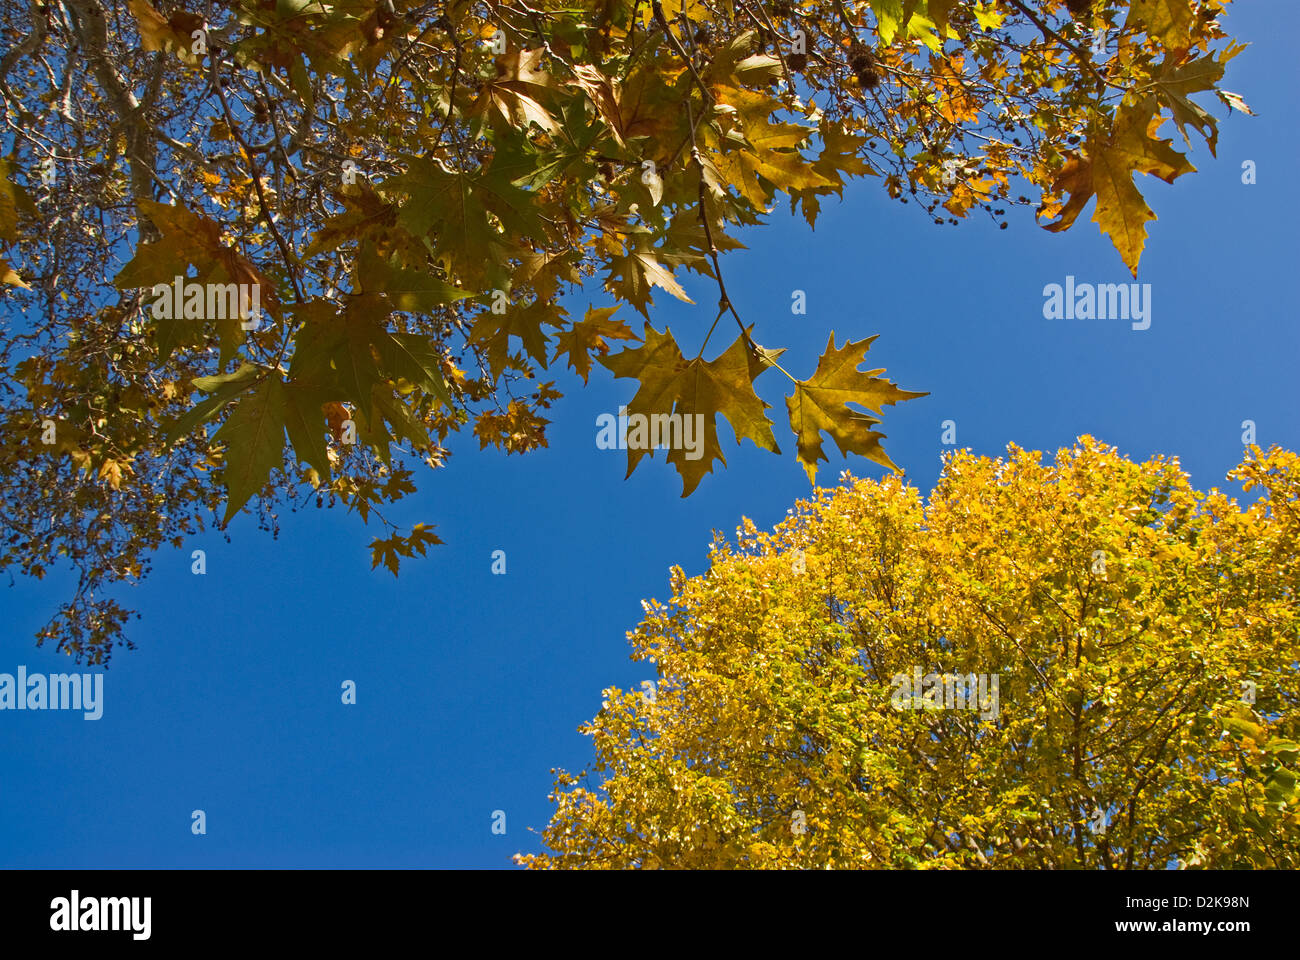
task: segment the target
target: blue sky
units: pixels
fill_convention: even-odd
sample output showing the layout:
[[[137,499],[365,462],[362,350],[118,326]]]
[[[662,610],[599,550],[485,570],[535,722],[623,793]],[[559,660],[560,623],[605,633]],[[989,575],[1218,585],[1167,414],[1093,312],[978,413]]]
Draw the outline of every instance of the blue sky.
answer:
[[[677,473],[656,457],[624,482],[625,453],[596,449],[596,417],[628,402],[636,386],[597,367],[586,390],[572,373],[555,372],[566,397],[555,405],[548,449],[511,459],[459,436],[447,469],[418,475],[422,487],[392,517],[434,523],[445,544],[393,576],[369,566],[369,531],[340,511],[287,512],[277,541],[246,515],[231,525],[232,543],[213,533],[157,555],[153,576],[121,599],[144,615],[129,626],[137,651],[118,650],[106,675],[103,719],[58,712],[0,712],[0,866],[23,867],[508,867],[513,852],[538,850],[553,766],[582,769],[591,751],[575,728],[597,711],[605,686],[637,687],[653,668],[631,662],[624,634],[638,622],[642,597],[665,596],[670,565],[702,573],[712,529],[732,535],[743,515],[769,528],[809,487],[784,420],[783,377],[772,370],[758,384],[773,410],[782,457],[723,440],[728,462],[683,501]],[[1139,178],[1156,214],[1138,280],[1152,285],[1152,327],[1136,332],[1123,320],[1044,320],[1042,288],[1048,283],[1129,281],[1119,256],[1086,216],[1062,236],[1041,231],[1024,208],[1009,210],[1007,231],[983,219],[940,229],[914,207],[890,202],[876,179],[854,181],[842,203],[827,202],[815,233],[781,207],[723,263],[729,291],[760,344],[788,346],[785,368],[808,376],[833,328],[840,340],[880,334],[869,356],[903,387],[932,394],[885,411],[886,450],[923,491],[938,476],[942,421],[955,420],[958,445],[996,456],[1010,443],[1051,452],[1088,432],[1135,458],[1177,454],[1199,487],[1220,486],[1242,454],[1242,420],[1256,421],[1259,444],[1299,448],[1293,172],[1300,145],[1293,38],[1300,22],[1292,5],[1238,3],[1225,22],[1251,48],[1231,63],[1224,86],[1243,95],[1259,115],[1222,117],[1218,160],[1201,145],[1191,156],[1199,171],[1171,185]],[[31,639],[64,595],[68,581],[53,577],[0,589],[0,671],[63,672],[70,663]],[[708,330],[717,291],[693,274],[685,282],[697,308],[659,294],[652,318],[689,348]],[[832,485],[846,465],[829,442],[819,481]],[[594,289],[571,299],[571,312],[608,302]],[[190,574],[190,550],[207,551],[207,575]],[[792,290],[807,292],[807,316],[790,314]],[[858,475],[880,476],[881,468],[856,458],[846,464]],[[207,813],[207,835],[190,833],[193,809]],[[356,681],[357,705],[340,703],[342,681]],[[1257,184],[1241,184],[1242,161],[1256,161]],[[491,574],[491,553],[506,551],[507,574]],[[506,811],[506,835],[491,833],[493,810]]]

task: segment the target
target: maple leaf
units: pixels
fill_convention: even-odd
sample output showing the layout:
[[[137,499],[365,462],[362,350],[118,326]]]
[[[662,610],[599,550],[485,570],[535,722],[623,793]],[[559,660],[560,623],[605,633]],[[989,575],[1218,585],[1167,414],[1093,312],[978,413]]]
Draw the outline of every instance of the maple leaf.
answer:
[[[164,445],[171,446],[182,436],[187,435],[202,423],[211,419],[229,402],[255,385],[259,375],[265,372],[265,368],[245,362],[236,370],[230,373],[206,377],[195,378],[192,382],[196,388],[211,395],[198,403],[168,427],[164,434]]]
[[[523,453],[540,446],[548,446],[543,429],[550,421],[536,415],[529,405],[519,400],[510,400],[504,415],[489,411],[483,411],[477,420],[474,431],[480,439],[480,449],[485,448],[489,443],[505,449],[507,453]]]
[[[556,182],[590,179],[595,174],[595,167],[588,155],[593,143],[603,135],[605,128],[592,120],[581,106],[570,105],[565,111],[562,127],[550,140],[550,147],[539,146],[523,133],[513,128],[499,133],[490,171],[499,181],[537,192]]]
[[[549,74],[539,68],[544,49],[540,47],[531,50],[514,50],[496,57],[496,77],[488,82],[470,112],[471,116],[489,115],[513,127],[525,127],[530,123],[535,123],[544,130],[552,133],[559,127],[554,118],[537,98],[546,96],[554,84]]]
[[[936,87],[942,94],[939,104],[940,115],[950,123],[970,122],[977,119],[982,109],[982,103],[969,91],[969,80],[964,68],[964,58],[958,54],[932,58]]]
[[[291,381],[284,385],[284,417],[287,434],[298,460],[307,463],[317,471],[320,477],[329,482],[331,475],[329,456],[325,440],[325,433],[328,427],[323,405],[329,401],[325,391],[317,384]]]
[[[736,66],[751,55],[756,43],[757,35],[753,29],[747,29],[725,42],[720,44],[710,51],[708,63],[703,75],[707,84],[711,87],[722,85],[734,87],[738,86],[735,75]]]
[[[1206,56],[1181,66],[1167,61],[1156,74],[1153,82],[1158,98],[1168,106],[1185,142],[1191,145],[1186,126],[1191,125],[1204,137],[1212,155],[1216,154],[1218,132],[1216,119],[1206,110],[1189,99],[1190,94],[1213,90],[1224,73],[1224,61],[1217,60],[1212,56]]]
[[[130,467],[124,462],[109,458],[103,462],[97,474],[99,478],[103,480],[114,490],[120,489],[124,474],[130,472]]]
[[[331,359],[345,338],[344,319],[339,315],[337,306],[327,300],[312,300],[292,306],[291,311],[295,319],[301,323],[295,338],[294,349],[289,369],[290,378],[299,382],[312,382],[327,386],[334,386],[339,378]]]
[[[576,283],[580,281],[580,276],[574,264],[575,257],[572,251],[558,254],[542,251],[529,251],[519,255],[519,264],[511,278],[514,285],[530,284],[540,299],[548,301],[554,299],[560,282]]]
[[[480,313],[475,319],[469,342],[485,346],[493,378],[498,377],[507,364],[510,336],[518,337],[528,354],[544,369],[547,365],[547,337],[544,326],[562,327],[566,311],[556,303],[537,300],[526,306],[508,305],[500,315],[490,310]]]
[[[1143,30],[1151,36],[1157,38],[1167,47],[1174,50],[1186,50],[1195,18],[1190,0],[1131,0],[1124,30]]]
[[[396,535],[387,539],[374,539],[370,545],[372,556],[372,570],[382,562],[387,569],[396,577],[400,566],[400,551],[405,547],[401,536]]]
[[[690,20],[698,22],[708,22],[709,11],[703,0],[662,0],[661,6],[665,19],[675,34],[680,34],[679,17],[683,16]],[[640,5],[639,13],[642,27],[648,27],[654,18],[654,13],[650,1]]]
[[[623,124],[618,105],[619,95],[619,88],[614,82],[597,68],[586,64],[578,64],[573,67],[574,80],[570,82],[584,91],[599,114],[605,121],[611,134],[620,147],[626,147],[622,132]]]
[[[737,440],[749,439],[758,447],[777,454],[781,453],[771,427],[772,422],[765,413],[770,406],[758,397],[753,386],[754,379],[773,365],[782,351],[766,351],[753,342],[750,336],[751,327],[718,357],[711,361],[694,360],[683,375],[682,399],[694,398],[693,404],[697,412],[715,412],[725,416]]]
[[[727,463],[721,451],[716,428],[716,417],[719,413],[726,418],[738,442],[748,437],[756,446],[776,454],[780,453],[766,410],[770,407],[754,392],[753,379],[771,365],[775,355],[761,351],[757,357],[750,349],[748,331],[715,359],[707,362],[698,357],[690,361],[679,376],[678,401],[673,412],[685,417],[699,417],[704,429],[704,437],[694,436],[701,448],[695,451],[673,446],[666,459],[677,468],[683,479],[683,497],[689,496],[705,474],[711,472],[714,459]]]
[[[925,16],[927,11],[925,0],[868,0],[877,23],[877,31],[884,45],[890,44],[901,30],[907,38],[918,38],[934,49],[940,43],[932,32],[936,24]],[[1001,24],[1001,15],[994,10],[985,10],[982,4],[977,3],[973,11],[979,25],[985,29],[991,29]],[[946,18],[946,10],[954,4],[938,2],[937,6]]]
[[[768,407],[753,390],[753,380],[772,365],[781,351],[750,350],[747,332],[714,360],[706,361],[699,357],[686,361],[669,330],[662,334],[645,324],[643,345],[599,360],[618,377],[635,377],[641,384],[627,408],[628,416],[645,415],[680,432],[657,437],[668,445],[667,461],[675,466],[683,480],[683,497],[690,495],[716,459],[725,465],[716,427],[718,413],[726,418],[738,441],[746,437],[762,449],[780,453],[766,411]],[[653,455],[653,447],[635,447],[628,443],[628,477],[644,455]],[[686,445],[687,429],[693,443]]]
[[[414,418],[406,404],[394,392],[390,383],[380,382],[371,387],[376,412],[375,423],[362,425],[363,431],[372,425],[378,432],[382,426],[380,419],[391,425],[397,438],[407,440],[416,445],[426,446],[431,442],[424,425]],[[387,446],[390,441],[384,433],[384,438],[381,458],[387,460]]]
[[[19,212],[36,215],[36,209],[24,189],[12,179],[11,172],[13,168],[9,161],[0,158],[0,242],[17,243],[19,238],[18,232]]]
[[[618,91],[618,111],[623,139],[630,142],[642,137],[653,142],[678,130],[683,118],[678,107],[672,105],[680,103],[673,84],[687,69],[676,64],[666,68],[664,63],[646,59],[625,76]]]
[[[692,208],[684,207],[675,214],[668,228],[664,233],[665,247],[681,251],[675,254],[663,254],[663,261],[675,267],[681,266],[708,277],[713,277],[713,271],[709,258],[710,247],[709,240],[713,240],[713,246],[720,251],[746,249],[744,244],[722,232],[722,224],[715,220],[710,233],[706,232],[698,216],[698,206]]]
[[[145,0],[128,0],[128,8],[136,20],[139,28],[142,48],[146,51],[175,52],[185,63],[198,64],[201,58],[192,51],[194,43],[193,32],[204,27],[202,17],[179,10],[169,18],[165,17]]]
[[[372,345],[383,342],[387,335],[383,327],[384,314],[375,295],[363,295],[352,299],[346,309],[341,331],[331,330],[327,341],[332,350],[329,356],[345,398],[357,404],[359,411],[368,421],[371,417],[373,406],[373,386],[383,378],[376,361]]]
[[[730,183],[757,208],[765,209],[775,190],[793,191],[821,187],[837,187],[840,181],[830,179],[817,171],[815,164],[804,159],[795,148],[806,143],[814,128],[793,124],[769,122],[769,116],[781,107],[779,100],[758,92],[719,85],[714,90],[721,108],[728,108],[740,122],[745,144],[737,147],[733,139],[719,135],[717,129],[709,128],[713,149],[708,157],[723,179]]]
[[[247,502],[265,486],[273,469],[282,465],[285,437],[283,386],[279,376],[270,375],[252,393],[241,399],[212,440],[226,444],[223,476],[228,502],[223,523],[227,523]]]
[[[867,137],[847,133],[843,124],[823,118],[819,126],[819,136],[823,145],[818,158],[812,165],[814,171],[837,186],[836,193],[843,184],[841,173],[853,176],[875,175],[875,170],[859,156],[858,152],[867,141]]]
[[[609,292],[629,303],[648,319],[647,304],[654,303],[649,290],[656,285],[686,303],[694,303],[679,284],[671,272],[657,259],[655,251],[647,246],[638,246],[621,256],[609,257],[609,272],[604,284]]]
[[[355,269],[361,291],[382,291],[397,309],[407,312],[426,312],[437,306],[450,303],[473,296],[472,292],[458,288],[424,271],[396,267],[380,256],[370,244],[362,244]]]
[[[688,399],[684,398],[673,410],[673,415],[682,418],[683,443],[670,446],[665,459],[678,470],[683,482],[682,498],[688,497],[696,488],[706,474],[712,473],[714,460],[727,464],[721,449],[715,416],[706,410],[701,409]],[[685,432],[688,428],[691,432],[692,445],[689,449],[685,443]],[[687,428],[687,417],[700,417],[699,421],[692,419]],[[697,431],[696,423],[703,430],[702,435]]]
[[[386,188],[407,194],[408,200],[400,206],[397,223],[418,237],[429,236],[440,256],[449,262],[451,269],[477,288],[491,266],[500,259],[493,247],[506,241],[490,221],[483,197],[475,191],[473,178],[467,173],[450,171],[441,160],[427,158],[412,158],[406,172],[385,182]]]
[[[180,205],[168,205],[141,197],[137,204],[141,215],[153,223],[163,237],[157,242],[140,242],[133,256],[116,275],[113,282],[120,289],[151,286],[158,283],[171,283],[175,276],[186,274],[186,263],[196,269],[198,283],[233,283],[258,290],[258,302],[270,317],[279,319],[281,306],[276,287],[240,252],[223,241],[221,225]],[[213,318],[220,341],[220,361],[223,365],[234,356],[245,338],[239,316],[229,315]],[[157,321],[156,341],[161,352],[167,356],[179,342],[194,342],[177,316]]]
[[[688,365],[669,329],[661,334],[647,323],[644,326],[642,346],[627,348],[615,354],[597,359],[617,377],[633,377],[640,382],[637,392],[627,406],[628,414],[667,414],[672,411],[679,393],[681,375]],[[627,477],[631,474],[644,455],[652,451],[629,446]]]
[[[123,571],[139,570],[162,490],[173,522],[221,490],[223,452],[203,442],[203,424],[245,420],[274,389],[288,440],[276,484],[319,483],[365,515],[410,487],[394,467],[380,479],[361,475],[396,444],[466,429],[513,454],[546,445],[544,411],[556,394],[538,372],[560,356],[583,378],[631,333],[611,312],[572,323],[555,304],[563,289],[591,278],[648,320],[655,286],[686,302],[685,270],[723,285],[721,252],[741,247],[728,231],[758,224],[781,193],[812,225],[826,196],[876,168],[888,195],[902,201],[923,188],[953,217],[1008,203],[1013,177],[1043,190],[1040,218],[1072,222],[1086,201],[1129,265],[1136,265],[1149,217],[1135,173],[1175,176],[1185,163],[1156,133],[1156,107],[1189,140],[1194,129],[1216,150],[1218,130],[1199,93],[1248,111],[1240,97],[1219,88],[1224,64],[1242,48],[1223,32],[1224,0],[1134,0],[1106,5],[1056,0],[807,0],[750,11],[730,0],[603,0],[599,4],[443,4],[441,13],[409,0],[260,0],[189,13],[181,0],[129,0],[102,39],[45,19],[49,4],[18,4],[29,15],[14,27],[52,63],[87,63],[89,70],[28,71],[0,96],[26,132],[0,170],[0,290],[16,294],[34,269],[52,294],[23,316],[30,335],[4,387],[61,419],[55,455],[67,454],[116,521],[92,551],[90,597]],[[664,417],[704,417],[699,458],[669,450],[688,491],[722,459],[717,414],[762,446],[772,435],[752,382],[776,357],[748,340],[711,361],[666,352],[648,361],[633,405]],[[119,289],[140,291],[161,282],[257,283],[274,329],[245,332],[233,316],[202,323],[149,315],[148,297],[102,297],[102,252],[136,231],[135,246],[114,279]],[[227,109],[168,120],[131,105],[151,93]],[[220,70],[196,69],[191,33],[213,15],[209,40]],[[508,315],[481,318],[461,300],[494,301],[499,290],[521,305]],[[364,454],[344,457],[327,440],[351,419]],[[1117,55],[1087,56],[1087,33],[1105,25]],[[30,480],[20,442],[4,466],[18,486]],[[13,496],[21,521],[41,525],[36,499]],[[133,466],[111,486],[95,472],[108,460]],[[106,632],[86,613],[82,627],[100,657]],[[480,380],[454,365],[469,353],[490,369]],[[941,180],[945,158],[964,157],[962,180]],[[513,46],[500,56],[482,40],[499,36]],[[793,50],[794,26],[818,26]],[[78,159],[50,146],[87,143]],[[18,181],[40,192],[39,215]]]
[[[968,210],[972,207],[990,200],[993,196],[992,190],[995,186],[995,182],[987,177],[959,182],[954,185],[950,198],[943,204],[944,208],[958,217],[965,217]]]
[[[377,345],[386,370],[424,389],[436,397],[445,405],[450,406],[451,400],[441,370],[441,356],[434,344],[428,337],[412,334],[386,334]]]
[[[30,285],[23,281],[20,275],[2,258],[0,258],[0,282],[20,287],[24,289],[31,289]]]
[[[119,289],[150,288],[157,283],[171,283],[176,276],[188,273],[189,260],[182,254],[183,247],[174,242],[162,241],[153,242],[145,241],[139,244],[132,259],[124,265],[114,279],[114,283]]]
[[[878,375],[884,372],[883,368],[864,372],[858,369],[876,336],[855,343],[849,340],[840,348],[836,347],[833,331],[813,377],[796,382],[795,392],[786,400],[791,426],[798,438],[798,458],[803,465],[811,482],[815,482],[817,462],[828,459],[822,449],[821,430],[829,433],[843,455],[853,452],[897,471],[897,467],[887,455],[879,442],[886,436],[869,428],[882,421],[877,417],[859,413],[848,406],[851,402],[879,413],[884,405],[929,395],[921,392],[904,391]]]
[[[612,315],[621,307],[617,306],[598,309],[590,306],[581,321],[576,321],[566,330],[557,336],[555,359],[562,353],[568,353],[568,365],[576,371],[586,384],[591,368],[591,356],[593,352],[602,357],[607,356],[610,348],[609,340],[638,340],[637,335],[622,321],[611,320]]]
[[[165,204],[143,198],[137,201],[141,214],[149,219],[162,234],[162,240],[155,243],[142,243],[134,256],[115,277],[114,283],[119,289],[159,282],[169,282],[174,278],[173,267],[178,260],[197,268],[201,277],[220,269],[226,279],[233,282],[260,286],[262,304],[276,306],[275,287],[264,278],[249,260],[222,240],[220,225],[205,216],[194,213],[183,206]],[[146,277],[151,278],[144,284],[139,281]]]
[[[513,242],[528,238],[543,240],[548,236],[538,211],[536,191],[522,189],[511,182],[507,174],[495,168],[494,163],[481,175],[472,179],[471,184],[476,196],[481,199],[485,207],[498,219]]]
[[[948,22],[950,11],[959,4],[962,0],[929,0],[926,12],[933,23],[935,27],[936,34],[941,37],[947,36],[951,29]]]
[[[414,525],[407,542],[423,556],[427,546],[444,544],[442,540],[432,533],[433,527],[422,522]]]
[[[1069,228],[1092,196],[1097,198],[1093,219],[1110,238],[1135,277],[1146,237],[1145,223],[1156,218],[1132,180],[1135,173],[1151,174],[1169,183],[1181,175],[1195,170],[1185,156],[1172,149],[1172,141],[1154,137],[1163,119],[1156,112],[1155,97],[1149,97],[1134,106],[1121,106],[1111,136],[1104,142],[1088,141],[1086,153],[1071,156],[1054,181],[1054,189],[1069,191],[1069,201],[1061,208],[1058,221],[1043,226],[1054,233]]]
[[[395,225],[398,205],[386,201],[366,182],[343,186],[338,193],[338,197],[345,206],[344,212],[322,221],[312,240],[303,252],[303,259],[335,249],[350,240],[368,237],[373,230],[382,230]]]
[[[1215,93],[1223,103],[1228,106],[1230,110],[1234,110],[1245,113],[1252,116],[1256,115],[1244,99],[1238,94],[1231,91],[1223,90],[1219,90]]]

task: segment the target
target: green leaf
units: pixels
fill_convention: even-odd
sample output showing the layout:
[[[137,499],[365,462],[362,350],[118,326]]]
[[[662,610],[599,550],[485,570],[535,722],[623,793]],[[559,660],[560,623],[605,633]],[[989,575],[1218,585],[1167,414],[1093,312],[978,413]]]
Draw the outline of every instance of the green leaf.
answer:
[[[1276,803],[1289,800],[1297,795],[1297,775],[1284,767],[1278,767],[1271,774],[1265,784],[1265,794],[1268,799]]]
[[[427,445],[431,442],[425,427],[413,418],[404,402],[396,397],[391,388],[385,384],[376,384],[373,392],[375,405],[379,414],[393,427],[397,437],[408,440],[414,444]]]
[[[294,350],[289,370],[291,378],[298,381],[312,381],[323,385],[336,383],[338,375],[333,365],[333,357],[345,339],[345,326],[338,316],[334,305],[326,301],[311,301],[294,307],[294,314],[304,322],[294,337]]]
[[[498,377],[506,365],[509,352],[509,339],[512,335],[520,340],[526,352],[544,369],[547,365],[547,349],[548,339],[545,329],[546,325],[561,327],[566,311],[556,303],[536,300],[530,304],[521,306],[510,304],[501,315],[491,311],[484,311],[477,316],[470,337],[471,342],[483,346],[489,361],[489,367],[494,378]]]
[[[1300,760],[1300,743],[1274,737],[1265,747],[1266,752],[1276,755],[1282,763],[1294,763]]]
[[[242,383],[228,385],[220,389],[213,395],[202,400],[183,415],[164,431],[164,444],[170,447],[181,437],[189,434],[198,426],[214,417],[225,404],[247,389],[248,384]]]
[[[416,236],[427,238],[447,261],[456,275],[481,290],[483,280],[499,268],[498,251],[508,245],[511,239],[526,235],[544,236],[530,194],[512,186],[503,174],[492,174],[476,180],[467,174],[450,170],[441,161],[427,158],[412,158],[407,172],[386,182],[385,189],[406,194],[408,199],[399,207],[398,224]],[[511,236],[501,235],[488,216],[489,205],[511,232]],[[528,214],[520,212],[526,203]]]
[[[371,344],[382,343],[387,334],[376,320],[375,310],[376,304],[364,298],[356,298],[349,306],[344,327],[344,337],[336,343],[331,359],[338,372],[339,382],[346,397],[356,404],[367,420],[372,416],[372,387],[383,378],[371,352]]]
[[[212,395],[202,400],[165,429],[164,441],[169,448],[181,437],[189,434],[201,424],[211,419],[229,402],[249,389],[263,369],[252,364],[244,363],[236,371],[216,376],[196,378],[193,383],[197,388]]]
[[[160,360],[167,361],[186,333],[184,326],[185,321],[180,318],[171,317],[156,319],[154,329],[154,342],[159,354]]]
[[[245,361],[233,372],[212,376],[195,378],[192,382],[194,386],[206,393],[213,393],[228,384],[248,384],[264,369]]]
[[[1255,723],[1238,717],[1223,718],[1222,724],[1226,729],[1243,737],[1249,737],[1262,746],[1268,738],[1267,730]]]
[[[289,438],[298,460],[310,464],[327,483],[331,476],[327,446],[325,440],[326,424],[322,406],[329,398],[314,384],[291,381],[284,385],[285,424]]]
[[[153,242],[141,242],[132,259],[126,263],[114,278],[113,283],[120,290],[143,288],[152,289],[156,284],[163,283],[172,284],[176,276],[185,276],[188,271],[188,263],[179,253],[176,245],[165,241]]]
[[[450,407],[451,399],[441,372],[441,359],[432,340],[424,336],[409,334],[387,334],[378,345],[387,371],[423,388],[435,396],[446,406]]]
[[[425,272],[393,266],[377,254],[371,245],[364,244],[355,269],[361,290],[368,292],[383,292],[398,310],[413,313],[427,312],[435,307],[471,297],[474,293],[459,288]]]
[[[301,55],[294,57],[289,73],[291,83],[295,91],[309,108],[314,105],[314,94],[306,65]]]
[[[512,183],[508,176],[496,170],[494,166],[473,181],[473,192],[501,222],[512,239],[530,238],[544,239],[547,235],[537,209],[536,194],[532,191],[522,189]]]
[[[241,400],[212,441],[225,443],[225,465],[222,476],[227,490],[228,504],[223,523],[227,523],[255,495],[265,486],[272,470],[283,463],[285,432],[283,384],[277,375],[263,381],[255,391]]]

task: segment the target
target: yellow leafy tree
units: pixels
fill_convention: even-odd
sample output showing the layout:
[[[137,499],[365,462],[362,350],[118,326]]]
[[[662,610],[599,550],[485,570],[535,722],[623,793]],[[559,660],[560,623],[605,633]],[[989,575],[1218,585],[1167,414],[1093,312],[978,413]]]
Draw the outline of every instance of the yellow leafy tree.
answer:
[[[1194,490],[1175,458],[1134,463],[1087,436],[1050,462],[1012,446],[1004,460],[954,453],[929,500],[894,476],[818,490],[770,534],[746,522],[734,547],[716,536],[709,571],[693,578],[674,567],[669,602],[651,602],[632,639],[635,659],[656,663],[659,680],[634,693],[608,688],[600,713],[583,730],[594,738],[595,766],[583,776],[559,772],[544,853],[516,858],[531,867],[1059,868],[1300,867],[1299,718],[1300,457],[1253,447],[1233,473],[1254,502]]]

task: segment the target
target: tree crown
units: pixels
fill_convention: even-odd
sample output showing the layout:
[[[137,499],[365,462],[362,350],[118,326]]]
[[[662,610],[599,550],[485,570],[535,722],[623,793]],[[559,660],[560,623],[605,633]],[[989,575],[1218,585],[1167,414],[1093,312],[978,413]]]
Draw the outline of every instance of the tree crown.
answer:
[[[707,572],[693,578],[674,568],[669,601],[645,603],[646,618],[630,636],[634,659],[654,663],[659,678],[639,692],[607,688],[599,715],[581,729],[593,738],[595,781],[560,771],[543,853],[517,858],[531,867],[985,867],[1040,868],[1290,867],[1300,864],[1300,610],[1300,456],[1255,448],[1229,477],[1264,495],[1243,506],[1217,490],[1195,491],[1175,459],[1134,463],[1087,436],[1050,462],[1012,446],[1004,460],[953,453],[928,501],[895,476],[818,490],[770,533],[746,521],[734,546],[717,536]]]

